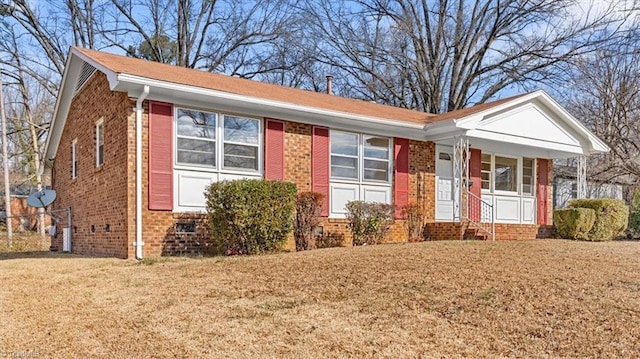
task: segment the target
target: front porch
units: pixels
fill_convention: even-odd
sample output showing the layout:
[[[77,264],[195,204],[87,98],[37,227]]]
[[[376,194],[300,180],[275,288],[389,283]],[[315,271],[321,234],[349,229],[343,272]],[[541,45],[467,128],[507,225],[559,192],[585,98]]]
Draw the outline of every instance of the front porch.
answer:
[[[463,110],[447,114],[448,118],[427,126],[426,131],[428,139],[436,143],[435,222],[427,224],[430,239],[478,238],[483,239],[533,239],[553,236],[553,181],[552,173],[553,159],[576,157],[580,158],[579,163],[584,164],[584,158],[590,154],[608,151],[608,147],[543,92],[536,92],[509,100],[488,108],[480,108],[475,111]],[[578,196],[584,192],[584,165],[578,167]]]

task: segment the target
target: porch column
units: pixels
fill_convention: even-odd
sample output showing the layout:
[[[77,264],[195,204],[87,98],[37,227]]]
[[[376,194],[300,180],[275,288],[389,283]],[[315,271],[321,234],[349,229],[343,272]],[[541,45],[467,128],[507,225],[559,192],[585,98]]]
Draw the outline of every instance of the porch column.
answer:
[[[463,198],[464,193],[462,185],[466,185],[466,181],[469,177],[469,168],[468,164],[469,158],[469,143],[466,136],[459,136],[454,138],[453,155],[453,169],[454,195],[453,212],[454,221],[459,221],[463,218],[468,218],[468,207],[463,205],[465,202]]]
[[[586,175],[586,156],[579,156],[577,163],[577,174],[576,178],[577,182],[577,199],[587,198]]]

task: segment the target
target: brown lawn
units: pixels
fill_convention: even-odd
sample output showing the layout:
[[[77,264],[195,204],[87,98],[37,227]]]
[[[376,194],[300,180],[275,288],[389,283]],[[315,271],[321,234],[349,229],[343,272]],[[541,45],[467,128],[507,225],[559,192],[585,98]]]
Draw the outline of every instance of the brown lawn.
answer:
[[[350,357],[359,358],[502,357],[634,357],[640,353],[640,242],[591,243],[548,240],[521,242],[441,242],[330,249],[252,257],[150,260],[142,262],[45,254],[0,254],[0,357],[26,355],[30,357],[181,358],[213,357],[266,358],[284,357],[295,358]]]

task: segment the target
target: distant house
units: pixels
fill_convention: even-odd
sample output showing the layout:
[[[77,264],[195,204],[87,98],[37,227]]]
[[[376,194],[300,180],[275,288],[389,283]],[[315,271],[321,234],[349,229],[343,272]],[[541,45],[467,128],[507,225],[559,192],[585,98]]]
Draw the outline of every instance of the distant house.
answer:
[[[551,225],[553,192],[551,160],[608,151],[606,146],[542,90],[440,115],[431,114],[188,69],[79,48],[71,48],[46,148],[45,163],[58,195],[53,205],[56,209],[73,208],[73,252],[136,258],[202,250],[207,242],[206,224],[201,213],[205,210],[204,189],[211,182],[247,178],[294,181],[300,191],[316,191],[326,195],[322,224],[323,232],[349,236],[345,215],[345,204],[353,199],[391,203],[398,209],[391,235],[397,240],[404,240],[401,206],[416,202],[425,212],[429,239],[458,239],[470,228],[484,231],[483,238],[534,238],[545,235]],[[55,238],[51,246],[61,248],[61,238]]]
[[[553,184],[554,186],[554,200],[553,204],[555,208],[562,208],[567,206],[569,201],[578,197],[578,186],[576,176],[576,168],[571,166],[564,166],[560,165],[555,167]],[[624,178],[601,180],[593,177],[585,182],[585,198],[606,198],[623,199],[627,198],[627,193],[631,187],[629,181],[625,181]]]

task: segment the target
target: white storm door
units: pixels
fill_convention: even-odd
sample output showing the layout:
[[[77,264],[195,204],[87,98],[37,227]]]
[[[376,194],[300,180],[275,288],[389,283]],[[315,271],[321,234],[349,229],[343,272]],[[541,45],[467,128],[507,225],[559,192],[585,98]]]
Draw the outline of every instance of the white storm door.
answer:
[[[436,220],[441,221],[453,221],[454,201],[454,191],[453,186],[454,182],[453,175],[453,153],[452,148],[437,146],[436,153]]]

